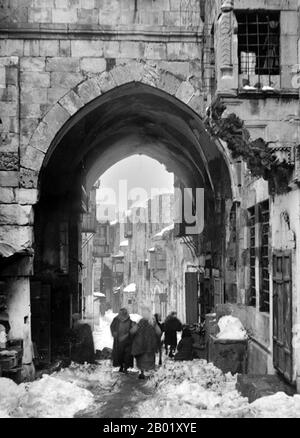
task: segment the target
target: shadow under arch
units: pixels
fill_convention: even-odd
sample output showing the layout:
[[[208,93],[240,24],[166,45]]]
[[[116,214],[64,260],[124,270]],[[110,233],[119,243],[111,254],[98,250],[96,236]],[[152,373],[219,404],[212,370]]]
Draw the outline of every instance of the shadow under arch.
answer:
[[[145,154],[165,165],[168,170],[178,175],[186,186],[204,187],[227,198],[232,198],[233,179],[226,152],[220,143],[210,138],[200,117],[186,104],[162,90],[139,82],[132,82],[115,88],[96,98],[82,108],[66,122],[55,137],[46,153],[39,176],[39,186],[42,196],[44,191],[57,192],[59,186],[67,190],[80,168],[85,170],[87,190],[91,188],[96,179],[111,166],[120,160],[134,154]]]

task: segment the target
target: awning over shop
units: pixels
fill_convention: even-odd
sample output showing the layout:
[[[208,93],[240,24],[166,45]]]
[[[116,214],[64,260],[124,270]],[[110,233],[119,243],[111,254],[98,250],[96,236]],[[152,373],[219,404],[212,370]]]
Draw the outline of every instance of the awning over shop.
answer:
[[[136,292],[136,284],[134,283],[133,283],[129,284],[129,285],[125,287],[123,291],[128,293],[129,292]]]

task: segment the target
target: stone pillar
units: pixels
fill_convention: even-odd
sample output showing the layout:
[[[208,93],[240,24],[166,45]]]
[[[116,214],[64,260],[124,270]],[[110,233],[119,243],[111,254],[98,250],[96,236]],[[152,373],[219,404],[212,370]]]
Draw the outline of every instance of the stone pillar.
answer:
[[[238,87],[238,64],[237,41],[237,36],[235,31],[237,27],[237,24],[234,12],[233,13],[234,4],[234,0],[223,0],[221,7],[221,14],[217,23],[216,54],[217,76],[218,80],[217,91],[221,93],[231,94],[235,94]]]

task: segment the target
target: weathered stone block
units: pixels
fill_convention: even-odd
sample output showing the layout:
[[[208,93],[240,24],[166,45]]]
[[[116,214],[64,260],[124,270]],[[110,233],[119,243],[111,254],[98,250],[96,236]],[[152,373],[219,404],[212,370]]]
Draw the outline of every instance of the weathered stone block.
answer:
[[[48,99],[49,104],[53,104],[59,101],[59,99],[65,95],[69,90],[68,88],[58,86],[54,86],[47,89]]]
[[[15,197],[17,202],[22,205],[33,205],[37,203],[38,199],[38,190],[36,189],[32,189],[20,188],[15,190]]]
[[[181,81],[173,75],[168,73],[163,73],[165,74],[160,75],[159,81],[157,85],[157,86],[166,92],[172,95],[176,95],[178,89],[181,84]]]
[[[189,60],[191,59],[196,60],[196,59],[200,60],[202,55],[201,54],[201,49],[202,51],[201,45],[202,44],[198,43],[174,42],[170,42],[172,43],[167,43],[167,56],[168,60]]]
[[[27,88],[21,90],[21,100],[22,104],[46,104],[48,101],[48,92],[47,88],[29,88],[25,87]],[[32,84],[33,86],[36,84]]]
[[[81,59],[80,64],[80,68],[86,73],[101,73],[106,70],[106,60],[103,58],[96,58],[90,57],[92,58],[85,58]]]
[[[36,188],[38,183],[38,172],[33,170],[22,168],[21,167],[19,176],[20,186],[22,188]]]
[[[17,204],[2,204],[0,211],[0,225],[28,225],[32,224],[33,218],[33,211],[31,206],[21,206]]]
[[[24,42],[23,40],[15,39],[4,39],[0,47],[0,51],[3,57],[4,56],[23,56],[24,50]]]
[[[0,191],[0,205],[1,203],[6,204],[11,204],[15,202],[15,194],[13,188],[3,187],[2,187]],[[1,210],[1,206],[0,208]]]
[[[24,56],[35,57],[35,56],[39,56],[40,52],[40,41],[38,40],[25,40],[24,43]]]
[[[71,53],[73,57],[84,57],[82,56],[89,57],[99,57],[103,56],[104,41],[96,40],[72,40],[71,43]]]
[[[41,109],[40,104],[31,104],[23,103],[22,105],[21,103],[20,114],[22,118],[39,118],[41,115]]]
[[[144,57],[145,49],[145,44],[142,42],[122,41],[121,40],[120,46],[120,50],[119,57],[124,58],[135,58],[139,59]]]
[[[167,51],[166,44],[162,43],[147,43],[145,49],[145,57],[146,59],[155,60],[160,60],[167,59]]]
[[[138,20],[139,24],[143,25],[152,26],[160,26],[164,24],[164,12],[162,11],[140,11],[138,16]],[[128,19],[127,18],[127,22],[134,21]],[[123,23],[123,14],[122,16],[122,25]],[[133,12],[130,13],[133,14]]]
[[[17,187],[18,185],[18,172],[16,171],[0,171],[0,186],[3,187]]]
[[[39,171],[43,162],[45,155],[44,153],[30,145],[28,145],[24,154],[24,156],[21,156],[21,166],[31,170]]]
[[[19,142],[19,135],[15,133],[3,133],[1,137],[0,146],[0,151],[3,152],[18,152]]]
[[[113,22],[115,26],[120,24],[121,23],[122,11],[119,9],[114,9],[116,10],[111,10],[107,11],[103,10],[100,10],[99,17],[99,22],[100,26],[111,26]]]
[[[6,83],[7,87],[9,85],[18,86],[19,77],[18,74],[18,68],[12,67],[7,67],[6,70]]]
[[[40,72],[34,71],[36,72],[21,72],[20,79],[21,84],[33,84],[38,88],[45,88],[50,87],[50,73],[46,72]]]
[[[23,249],[30,248],[33,243],[33,226],[20,226],[8,225],[4,225],[0,227],[0,241],[4,242],[10,245],[18,251]]]
[[[165,11],[164,14],[164,25],[167,26],[179,27],[181,24],[181,11],[179,10],[177,11],[171,11],[173,12]]]
[[[71,56],[71,44],[70,40],[60,40],[59,43],[59,56]]]
[[[20,59],[20,70],[23,71],[44,71],[45,69],[45,57],[24,57]]]
[[[2,152],[0,149],[0,170],[2,170],[13,171],[18,170],[19,164],[19,159],[18,152]]]
[[[116,86],[116,84],[110,72],[103,72],[97,79],[97,81],[102,93],[104,93],[110,90]]]
[[[131,69],[126,65],[122,66],[122,65],[113,69],[111,72],[112,77],[114,81],[117,85],[120,85],[134,81],[133,80],[133,76],[131,72]]]
[[[92,99],[97,97],[101,95],[101,90],[98,83],[96,79],[93,78],[86,81],[77,87],[77,92],[81,100],[85,103],[89,103]]]
[[[40,40],[40,48],[39,55],[42,56],[58,56],[59,54],[59,41],[57,40]]]
[[[43,154],[46,152],[50,144],[54,137],[61,128],[65,122],[69,119],[70,115],[61,105],[57,104],[46,114],[42,123],[40,123],[33,136],[30,140],[30,146],[33,148],[43,152]],[[39,167],[27,167],[30,169],[39,170]],[[44,158],[37,156],[38,160],[37,165],[40,161],[39,158],[42,159]],[[29,150],[30,153],[35,154],[34,151]],[[26,168],[25,164],[21,164]],[[26,153],[27,156],[27,150]]]
[[[180,62],[176,61],[162,61],[158,63],[159,70],[160,69],[166,71],[182,79],[184,79],[188,77],[189,76],[189,72],[190,66],[189,62],[185,61]]]
[[[191,99],[193,96],[195,92],[194,88],[191,84],[190,82],[186,81],[187,82],[182,82],[178,89],[176,93],[176,96],[177,98],[185,103],[188,103]]]
[[[83,105],[83,103],[78,95],[72,90],[68,93],[62,98],[59,102],[62,107],[67,110],[70,115],[72,115],[78,111]]]
[[[18,103],[16,102],[0,102],[0,114],[4,114],[7,116],[16,116],[16,115],[18,111]]]
[[[51,8],[44,7],[42,8],[28,8],[28,22],[31,23],[51,23],[52,21],[52,12]]]
[[[84,3],[83,5],[85,9],[78,9],[77,14],[77,22],[80,24],[93,25],[97,25],[99,21],[99,15],[97,10],[95,9],[87,9],[86,6]]]
[[[55,23],[76,23],[77,21],[77,10],[74,8],[62,9],[64,8],[60,8],[58,9],[53,9],[52,12],[52,22]]]
[[[51,71],[70,72],[78,72],[79,70],[79,60],[80,59],[76,58],[54,57],[52,58],[47,58],[46,65],[46,71]]]
[[[82,81],[84,76],[80,73],[62,72],[51,72],[51,87],[55,87],[57,86],[68,89],[72,88]]]
[[[120,50],[120,42],[118,41],[105,41],[104,44],[104,54],[105,58],[116,58],[119,56]]]

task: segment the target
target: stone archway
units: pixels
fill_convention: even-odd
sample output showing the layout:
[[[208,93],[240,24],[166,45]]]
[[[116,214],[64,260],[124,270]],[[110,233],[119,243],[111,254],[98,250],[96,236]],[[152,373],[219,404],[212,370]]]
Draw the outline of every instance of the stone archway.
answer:
[[[184,78],[169,71],[144,62],[133,61],[115,67],[98,75],[89,76],[83,81],[73,87],[54,104],[42,119],[32,135],[26,148],[21,152],[20,165],[20,183],[24,179],[30,179],[32,188],[37,188],[39,174],[45,162],[46,155],[50,152],[65,134],[81,116],[81,111],[97,99],[110,91],[126,84],[135,83],[141,83],[163,92],[175,98],[201,117],[200,92],[195,87],[188,77]],[[231,189],[234,200],[238,197],[236,172],[234,164],[225,143],[215,139],[215,143],[223,157],[228,168],[231,181]]]
[[[224,144],[211,138],[205,128],[197,107],[198,92],[188,78],[182,79],[171,73],[142,62],[133,62],[115,67],[111,71],[89,77],[69,90],[47,113],[40,122],[21,157],[21,173],[32,175],[33,185],[40,196],[39,202],[33,201],[35,216],[33,223],[35,237],[31,243],[35,250],[34,282],[49,287],[53,301],[53,313],[62,311],[66,316],[56,317],[55,322],[59,332],[63,332],[65,322],[63,318],[68,321],[71,311],[78,309],[79,296],[80,232],[78,207],[80,200],[81,173],[83,168],[89,169],[88,187],[110,166],[121,159],[136,152],[146,154],[168,166],[171,171],[187,181],[187,187],[206,187],[209,192],[211,210],[218,193],[222,199],[233,199],[235,183],[232,162]],[[58,235],[65,232],[70,243],[68,250],[67,271],[60,263],[60,245]],[[214,217],[212,209],[209,213]]]

